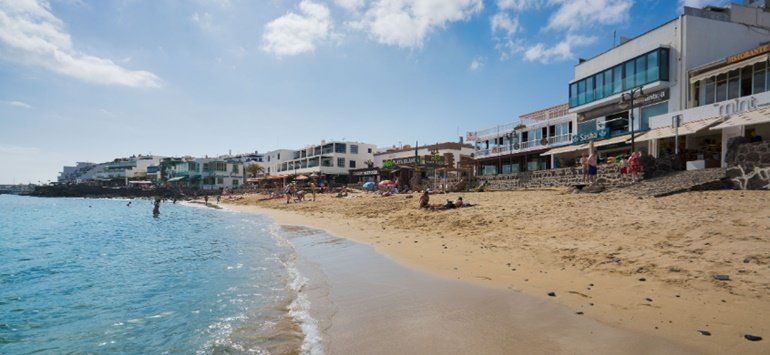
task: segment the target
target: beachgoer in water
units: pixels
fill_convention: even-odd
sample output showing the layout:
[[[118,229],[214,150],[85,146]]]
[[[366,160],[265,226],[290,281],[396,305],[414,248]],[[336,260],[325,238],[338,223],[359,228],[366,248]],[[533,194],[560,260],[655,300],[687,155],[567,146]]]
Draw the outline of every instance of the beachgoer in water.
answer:
[[[128,201],[127,205],[125,206],[130,207],[132,202],[133,201]]]
[[[217,205],[219,205],[221,198],[221,194],[218,194],[216,197],[216,201]]]
[[[153,211],[153,216],[157,217],[160,213],[160,211],[159,210],[162,199],[160,197],[156,197],[155,199]]]

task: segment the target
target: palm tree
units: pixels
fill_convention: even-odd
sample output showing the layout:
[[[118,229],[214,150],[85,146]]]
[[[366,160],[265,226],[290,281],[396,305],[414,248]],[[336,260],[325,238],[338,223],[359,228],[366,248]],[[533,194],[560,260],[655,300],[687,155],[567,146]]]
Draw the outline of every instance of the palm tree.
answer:
[[[252,164],[247,167],[247,171],[250,175],[250,177],[254,178],[264,173],[264,168],[260,165],[256,164]]]

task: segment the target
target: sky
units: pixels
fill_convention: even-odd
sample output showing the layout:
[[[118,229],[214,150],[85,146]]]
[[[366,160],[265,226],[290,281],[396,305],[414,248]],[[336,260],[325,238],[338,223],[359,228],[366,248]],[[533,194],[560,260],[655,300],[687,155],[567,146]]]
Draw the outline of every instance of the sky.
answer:
[[[54,181],[62,166],[80,161],[101,162],[137,154],[209,156],[279,149],[293,149],[334,139],[354,140],[384,146],[455,141],[464,133],[515,121],[519,115],[567,101],[567,86],[578,58],[589,58],[613,46],[614,36],[634,37],[679,15],[684,5],[724,4],[725,0],[191,0],[183,1],[159,0],[0,0],[0,184]]]

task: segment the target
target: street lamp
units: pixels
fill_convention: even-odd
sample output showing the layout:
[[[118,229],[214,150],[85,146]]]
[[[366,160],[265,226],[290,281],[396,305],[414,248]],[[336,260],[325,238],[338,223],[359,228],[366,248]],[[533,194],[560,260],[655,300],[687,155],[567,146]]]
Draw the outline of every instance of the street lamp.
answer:
[[[631,134],[631,138],[632,152],[636,151],[635,147],[635,143],[634,116],[634,101],[635,99],[643,96],[644,94],[642,86],[631,89],[621,95],[620,108],[630,107],[629,123]]]

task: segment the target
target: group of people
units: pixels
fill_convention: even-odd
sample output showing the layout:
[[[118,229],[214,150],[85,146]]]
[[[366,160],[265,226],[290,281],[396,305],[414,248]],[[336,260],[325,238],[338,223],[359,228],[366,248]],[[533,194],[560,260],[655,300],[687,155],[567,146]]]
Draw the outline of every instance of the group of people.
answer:
[[[630,175],[631,181],[636,183],[642,170],[641,160],[642,154],[639,150],[626,155],[624,155],[612,160],[620,165],[620,169],[619,173],[621,178]],[[588,147],[589,152],[582,154],[579,163],[583,172],[583,180],[587,183],[591,185],[595,184],[597,180],[598,168],[598,154],[592,143]]]
[[[419,203],[419,209],[442,210],[458,208],[466,207],[470,207],[474,206],[468,203],[464,202],[462,197],[458,197],[457,201],[452,201],[448,199],[445,204],[430,204],[430,194],[428,191],[424,191],[420,198]]]
[[[283,191],[286,198],[286,204],[290,204],[293,197],[295,202],[300,202],[305,201],[305,196],[306,192],[303,190],[298,190],[296,182],[294,182],[285,186]],[[309,186],[308,186],[312,195],[312,201],[315,201],[316,199],[317,186],[315,182],[310,182]]]

